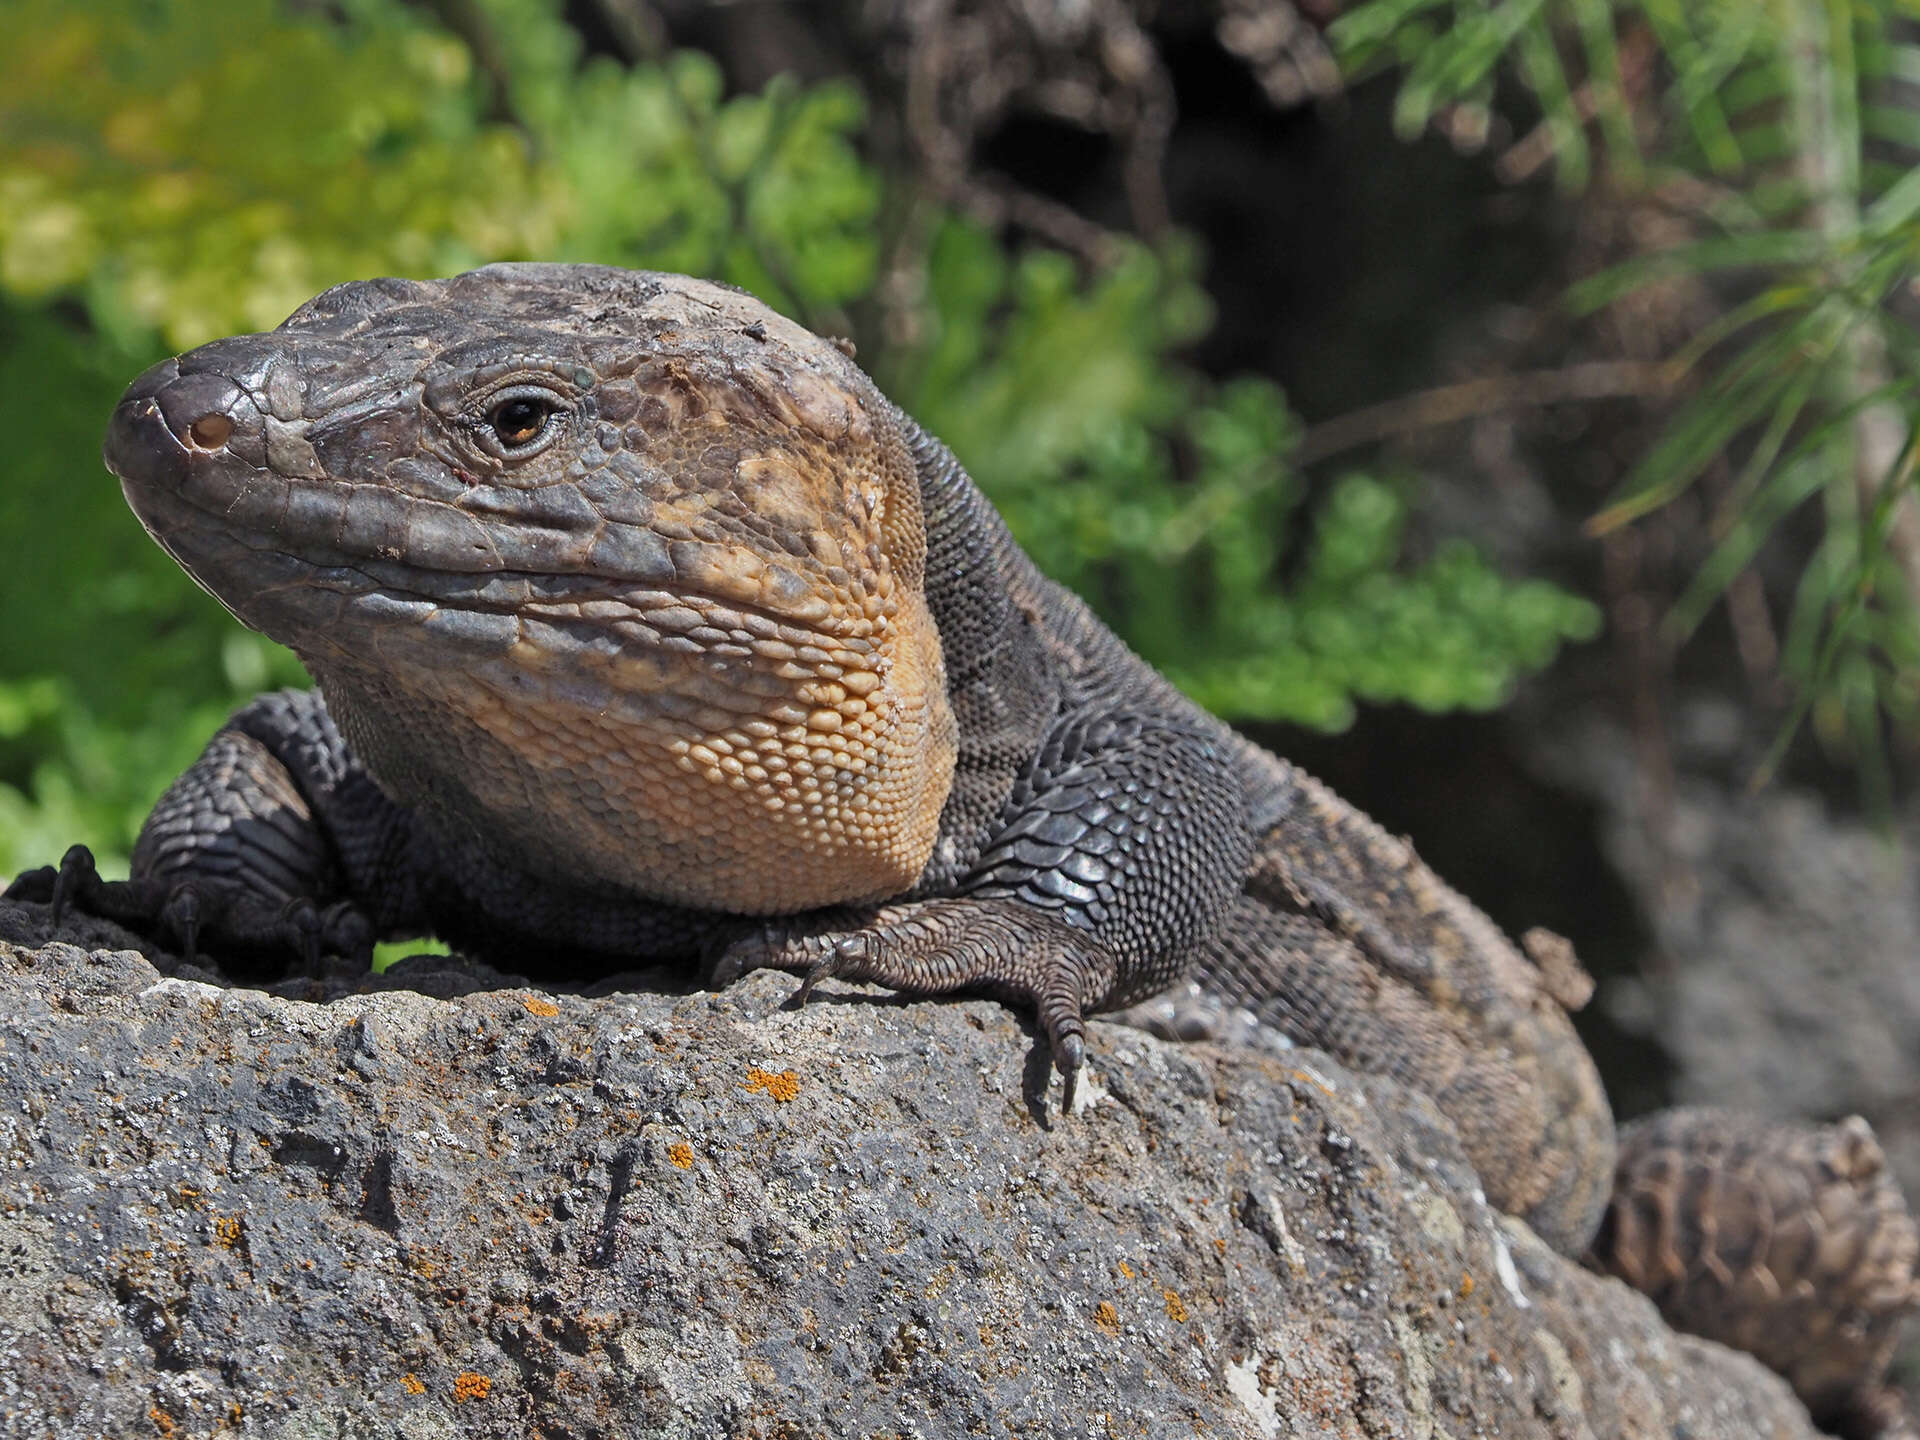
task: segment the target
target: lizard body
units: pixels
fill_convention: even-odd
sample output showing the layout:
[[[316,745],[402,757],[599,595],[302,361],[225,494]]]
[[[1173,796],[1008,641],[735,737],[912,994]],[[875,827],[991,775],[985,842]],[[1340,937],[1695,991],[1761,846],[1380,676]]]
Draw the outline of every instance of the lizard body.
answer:
[[[1614,1177],[1615,1132],[1598,1076],[1567,1016],[1586,996],[1571,954],[1545,940],[1523,952],[1395,838],[1303,773],[1194,706],[1033,565],[951,454],[885,398],[842,351],[732,289],[682,277],[569,265],[498,265],[443,281],[369,281],[328,290],[271,333],[220,341],[159,365],[135,382],[110,423],[105,458],[149,533],[238,617],[296,650],[319,689],[264,697],[241,711],[154,809],[125,883],[99,882],[84,851],[14,886],[152,925],[187,947],[364,951],[374,938],[433,934],[537,976],[654,959],[719,960],[719,979],[762,964],[929,993],[980,989],[1033,1007],[1072,1092],[1087,1015],[1190,989],[1164,1021],[1217,1034],[1236,1015],[1428,1092],[1456,1126],[1493,1202],[1576,1255],[1595,1231]]]

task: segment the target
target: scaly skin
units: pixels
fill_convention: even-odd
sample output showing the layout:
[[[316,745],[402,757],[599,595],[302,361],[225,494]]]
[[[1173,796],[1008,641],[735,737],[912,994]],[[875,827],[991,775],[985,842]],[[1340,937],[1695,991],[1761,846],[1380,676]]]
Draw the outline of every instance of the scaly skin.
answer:
[[[1794,1125],[1709,1109],[1676,1109],[1634,1123],[1623,1130],[1615,1193],[1586,1260],[1594,1268],[1617,1276],[1650,1295],[1673,1325],[1748,1351],[1788,1378],[1822,1428],[1841,1435],[1913,1440],[1920,1436],[1898,1392],[1876,1382],[1886,1371],[1904,1318],[1920,1301],[1915,1271],[1920,1235],[1869,1126],[1857,1116],[1831,1126]]]
[[[319,691],[265,697],[240,712],[154,810],[127,883],[100,883],[83,849],[9,892],[83,905],[228,958],[366,951],[373,938],[433,934],[524,972],[577,973],[645,960],[719,958],[716,981],[762,964],[931,993],[981,989],[1033,1007],[1072,1092],[1087,1014],[1164,996],[1154,1020],[1183,1033],[1278,1032],[1427,1091],[1454,1122],[1492,1200],[1574,1254],[1595,1230],[1613,1176],[1614,1128],[1597,1076],[1566,1015],[1586,994],[1565,946],[1536,943],[1531,960],[1394,838],[1309,778],[1194,707],[1031,563],[949,452],[889,403],[841,351],[737,292],[698,280],[583,266],[504,264],[441,282],[372,281],[327,291],[270,334],[224,340],[158,366],[135,382],[113,418],[105,455],[145,527],[210,593],[302,656]]]

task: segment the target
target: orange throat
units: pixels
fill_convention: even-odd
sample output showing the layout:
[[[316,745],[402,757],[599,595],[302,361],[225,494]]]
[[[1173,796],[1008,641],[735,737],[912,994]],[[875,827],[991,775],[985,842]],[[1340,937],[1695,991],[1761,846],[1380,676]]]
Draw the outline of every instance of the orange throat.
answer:
[[[918,594],[882,615],[866,636],[795,644],[790,627],[748,642],[749,655],[649,648],[601,651],[585,669],[577,652],[562,675],[543,662],[562,649],[534,634],[504,657],[431,686],[430,707],[457,717],[463,744],[439,747],[460,769],[454,792],[466,794],[489,826],[527,839],[537,852],[521,862],[568,879],[702,909],[765,916],[886,898],[910,889],[928,862],[953,774],[957,742],[936,627]]]

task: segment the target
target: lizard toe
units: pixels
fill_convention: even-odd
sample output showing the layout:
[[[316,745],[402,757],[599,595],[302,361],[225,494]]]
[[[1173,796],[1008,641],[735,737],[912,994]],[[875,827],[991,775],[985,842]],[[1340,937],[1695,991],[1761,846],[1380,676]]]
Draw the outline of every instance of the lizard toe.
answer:
[[[95,859],[89,847],[83,844],[75,844],[66,851],[61,860],[50,900],[52,921],[56,926],[60,924],[69,905],[85,911],[99,899],[102,886]]]
[[[19,873],[0,895],[0,899],[29,903],[46,904],[51,902],[58,879],[58,870],[52,866],[41,866]]]
[[[1062,1076],[1062,1114],[1073,1114],[1077,1097],[1079,1077],[1084,1064],[1085,1050],[1082,1034],[1074,1033],[1050,1041],[1055,1066]]]
[[[320,931],[326,951],[345,957],[362,971],[371,971],[375,934],[372,922],[361,908],[352,902],[342,900],[325,907],[320,913]]]
[[[868,958],[873,938],[863,931],[837,938],[807,969],[792,1002],[797,1007],[806,1004],[818,981],[843,975],[856,978]]]
[[[177,937],[182,957],[189,963],[196,963],[199,952],[199,941],[206,916],[206,907],[198,887],[190,882],[177,885],[167,897],[160,911],[160,922],[166,931]]]
[[[310,899],[300,897],[288,902],[281,910],[277,926],[281,943],[298,953],[308,979],[319,979],[323,969],[321,925],[319,912]]]
[[[708,987],[716,990],[729,987],[757,969],[801,969],[787,953],[787,932],[784,926],[763,922],[744,934],[733,933],[719,949],[708,976]]]

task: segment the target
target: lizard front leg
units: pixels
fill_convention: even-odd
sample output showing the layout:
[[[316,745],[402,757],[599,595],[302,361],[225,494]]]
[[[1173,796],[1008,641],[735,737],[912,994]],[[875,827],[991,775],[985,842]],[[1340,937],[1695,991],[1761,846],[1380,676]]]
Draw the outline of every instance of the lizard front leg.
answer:
[[[800,999],[828,975],[877,983],[915,995],[975,990],[1032,1007],[1063,1077],[1070,1108],[1084,1054],[1084,1015],[1124,1006],[1175,981],[1227,913],[1242,882],[1252,847],[1243,789],[1217,739],[1173,716],[1081,711],[1056,722],[1017,781],[991,837],[951,894],[916,896],[857,915],[819,915],[798,934],[778,928],[729,946],[713,978],[718,986],[756,967],[805,973]]]
[[[85,846],[72,847],[58,866],[25,872],[7,889],[7,897],[52,903],[55,921],[68,905],[120,922],[175,947],[191,961],[204,949],[223,960],[272,966],[299,955],[312,971],[326,952],[369,961],[374,938],[406,918],[396,896],[370,892],[365,885],[407,826],[407,815],[386,801],[348,752],[317,693],[288,691],[262,697],[237,712],[157,802],[136,843],[128,881],[104,881]]]

